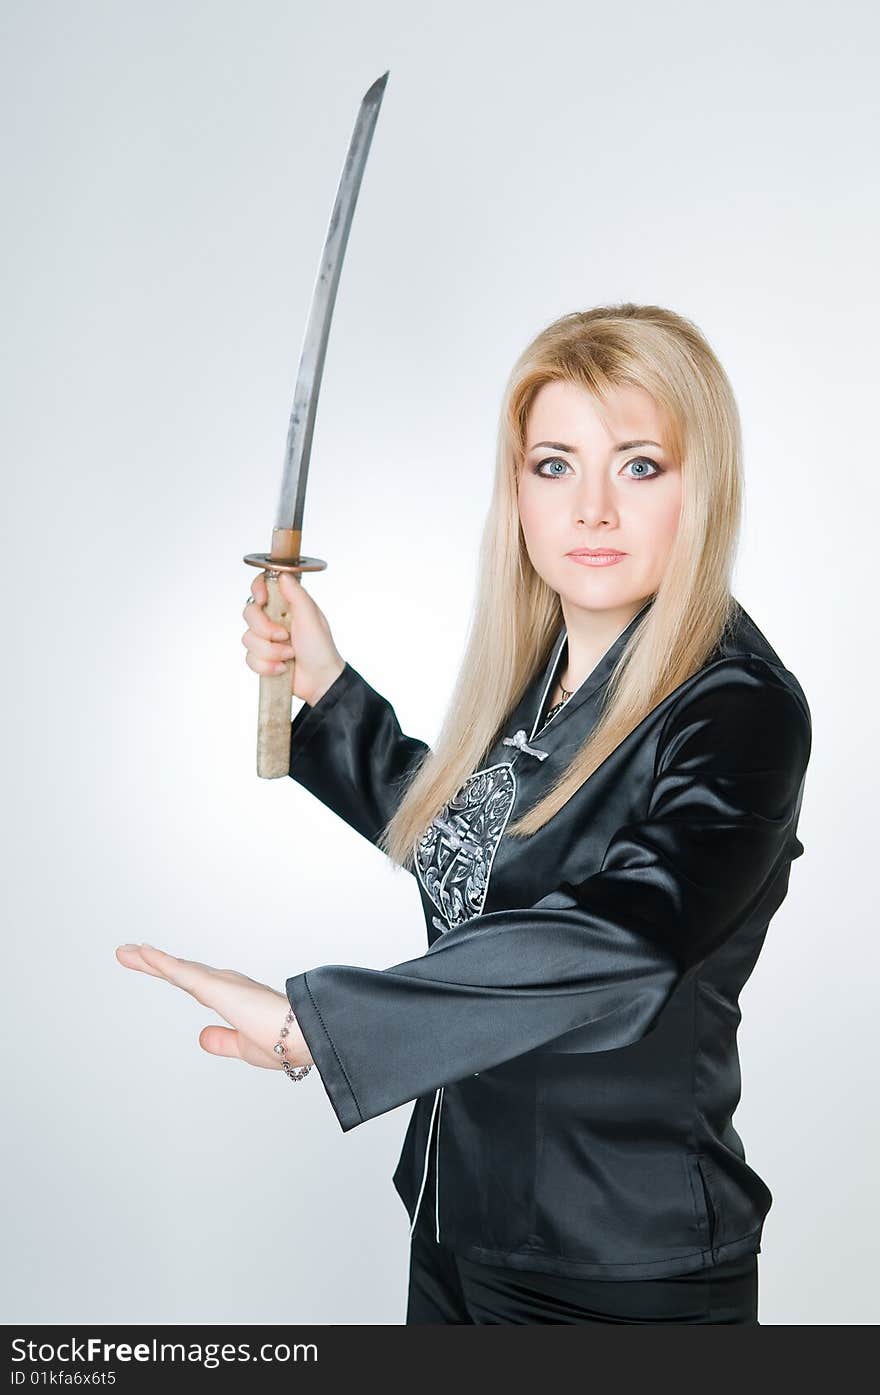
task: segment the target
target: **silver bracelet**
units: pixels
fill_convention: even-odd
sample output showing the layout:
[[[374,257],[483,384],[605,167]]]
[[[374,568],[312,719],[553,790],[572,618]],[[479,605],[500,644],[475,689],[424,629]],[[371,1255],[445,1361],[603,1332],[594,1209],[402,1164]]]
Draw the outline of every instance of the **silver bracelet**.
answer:
[[[304,1078],[311,1069],[311,1064],[307,1064],[301,1067],[295,1067],[286,1059],[281,1062],[282,1068],[291,1080],[298,1081]],[[286,1017],[280,1033],[280,1038],[273,1051],[280,1056],[286,1056],[286,1047],[284,1040],[289,1034],[289,1025],[294,1019],[294,1013],[291,1008]]]

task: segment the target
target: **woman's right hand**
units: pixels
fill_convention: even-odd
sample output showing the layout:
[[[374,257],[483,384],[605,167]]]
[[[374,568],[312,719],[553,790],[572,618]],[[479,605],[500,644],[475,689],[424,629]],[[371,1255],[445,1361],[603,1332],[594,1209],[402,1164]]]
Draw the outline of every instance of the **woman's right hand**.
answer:
[[[283,671],[291,658],[296,658],[292,668],[291,693],[313,707],[344,669],[345,661],[337,650],[326,617],[300,581],[287,571],[279,574],[279,584],[291,617],[290,636],[282,625],[270,619],[263,608],[269,599],[266,578],[258,572],[250,587],[254,600],[244,607],[243,616],[249,626],[241,640],[247,651],[246,664],[258,674],[274,674]]]

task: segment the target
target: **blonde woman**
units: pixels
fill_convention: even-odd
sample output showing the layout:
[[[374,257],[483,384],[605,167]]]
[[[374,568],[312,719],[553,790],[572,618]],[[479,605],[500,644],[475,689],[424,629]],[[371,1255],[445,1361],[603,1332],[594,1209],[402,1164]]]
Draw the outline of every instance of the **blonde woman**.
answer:
[[[254,672],[276,672],[295,653],[291,776],[414,877],[425,915],[428,951],[390,969],[324,965],[287,979],[286,993],[143,946],[120,949],[121,962],[181,986],[233,1024],[203,1031],[203,1048],[279,1070],[274,1048],[288,1006],[293,1011],[285,1053],[292,1067],[314,1065],[343,1131],[407,1102],[415,1102],[393,1182],[411,1218],[407,1323],[758,1323],[757,1255],[772,1192],[750,1166],[732,1120],[741,1089],[736,1037],[740,996],[803,847],[796,834],[811,744],[811,714],[801,686],[729,589],[742,509],[741,439],[736,404],[723,368],[695,324],[663,308],[625,303],[566,315],[542,330],[516,361],[505,390],[476,602],[461,668],[434,748],[402,732],[390,703],[337,651],[328,622],[303,585],[282,579],[293,617],[290,646],[265,615],[265,581],[255,577],[243,641]]]

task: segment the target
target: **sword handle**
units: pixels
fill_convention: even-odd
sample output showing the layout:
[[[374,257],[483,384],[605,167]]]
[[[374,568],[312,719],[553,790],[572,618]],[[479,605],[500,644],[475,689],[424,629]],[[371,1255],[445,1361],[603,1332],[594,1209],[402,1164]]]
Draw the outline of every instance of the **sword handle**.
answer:
[[[257,773],[259,777],[271,779],[289,774],[291,742],[291,701],[295,660],[291,658],[280,673],[259,675],[259,701],[257,755]],[[268,594],[265,612],[272,621],[290,630],[288,604],[281,591],[277,571],[264,571]],[[294,574],[298,583],[299,574]]]
[[[289,775],[291,742],[291,702],[295,659],[291,659],[280,674],[259,674],[259,697],[257,759],[258,777],[271,779]],[[327,564],[324,560],[298,555],[299,535],[287,530],[276,529],[273,535],[273,554],[247,554],[243,560],[251,565],[262,567],[268,595],[265,611],[272,621],[290,631],[290,616],[287,602],[280,588],[279,577],[281,570],[293,574],[299,583],[301,572],[324,570]],[[282,553],[282,546],[290,549],[287,556]]]

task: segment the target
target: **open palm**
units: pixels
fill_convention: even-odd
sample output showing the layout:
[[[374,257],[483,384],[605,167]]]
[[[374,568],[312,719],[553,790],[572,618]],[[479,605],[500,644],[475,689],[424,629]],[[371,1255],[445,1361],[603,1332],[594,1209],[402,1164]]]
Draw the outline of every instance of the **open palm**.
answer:
[[[229,1028],[211,1024],[203,1028],[198,1038],[200,1046],[208,1053],[236,1058],[256,1067],[282,1070],[282,1057],[273,1051],[290,1005],[286,995],[233,970],[219,969],[199,962],[178,958],[143,942],[139,945],[128,944],[117,947],[116,958],[124,967],[157,977],[188,993],[203,1006],[213,1010],[230,1023]],[[288,1028],[286,1060],[293,1066],[314,1064],[295,1017]]]

